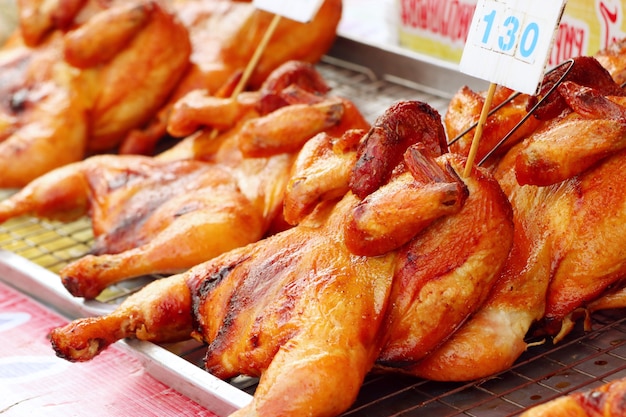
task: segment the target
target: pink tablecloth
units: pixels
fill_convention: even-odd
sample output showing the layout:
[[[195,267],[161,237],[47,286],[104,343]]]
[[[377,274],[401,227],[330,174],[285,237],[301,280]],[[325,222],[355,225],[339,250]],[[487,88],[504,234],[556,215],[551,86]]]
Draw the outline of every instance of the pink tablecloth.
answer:
[[[0,282],[0,413],[3,417],[28,415],[52,417],[57,416],[121,417],[170,416],[216,416],[214,414],[150,376],[136,358],[116,347],[110,348],[92,361],[84,363],[70,363],[56,357],[47,338],[48,332],[53,328],[65,324],[67,320],[44,306]]]

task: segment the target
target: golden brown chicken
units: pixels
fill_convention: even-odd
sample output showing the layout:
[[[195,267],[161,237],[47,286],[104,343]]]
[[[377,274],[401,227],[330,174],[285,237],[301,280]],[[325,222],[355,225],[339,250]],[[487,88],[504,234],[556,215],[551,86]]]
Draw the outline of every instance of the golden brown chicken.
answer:
[[[530,97],[526,95],[514,95],[513,91],[503,87],[498,87],[493,98],[491,108],[492,113],[485,122],[476,155],[476,161],[482,161],[517,124],[521,122],[526,115]],[[452,97],[444,118],[447,134],[451,142],[450,147],[451,151],[464,155],[468,155],[474,138],[475,128],[469,129],[477,124],[485,101],[485,93],[475,92],[465,85]],[[537,128],[540,123],[536,118],[528,118],[523,124],[516,129],[514,134],[495,150],[495,156],[501,156],[512,146]]]
[[[23,2],[21,28],[0,52],[0,171],[0,188],[20,187],[42,174],[52,169],[81,159],[90,152],[108,150],[117,146],[128,131],[144,124],[165,101],[188,66],[190,46],[186,29],[174,16],[154,1],[102,3],[89,1],[80,17],[80,24],[63,25],[64,30],[54,30],[43,21],[57,22],[63,20],[55,15],[71,5],[68,1],[58,9],[48,9],[39,3]],[[39,19],[33,8],[40,11],[46,10],[56,16]],[[164,48],[168,44],[175,44],[177,48]]]
[[[210,96],[231,96],[233,80],[237,81],[248,64],[271,23],[273,15],[256,8],[248,1],[216,0],[174,0],[172,5],[178,17],[188,30],[192,46],[191,65],[173,93],[169,101],[147,125],[130,133],[119,150],[123,153],[151,154],[156,143],[165,135],[171,108],[180,99],[192,91],[199,90]],[[267,45],[250,75],[246,89],[257,90],[275,69],[287,61],[294,60],[315,63],[328,51],[336,37],[336,31],[342,12],[341,0],[325,0],[317,14],[311,22],[303,23],[284,18],[279,21]]]
[[[517,152],[515,167],[516,177],[519,184],[548,185],[554,184],[577,175],[626,147],[626,97],[607,97],[594,88],[584,87],[571,81],[565,81],[558,86],[559,94],[574,111],[566,112],[551,120],[527,138]],[[562,152],[566,148],[569,152]]]
[[[557,88],[565,88],[562,83],[574,82],[578,85],[592,88],[603,95],[616,96],[624,96],[624,92],[612,78],[610,73],[593,57],[582,56],[574,59],[572,63],[566,62],[548,72],[544,78],[539,93],[535,96],[514,93],[506,88],[498,87],[492,100],[491,113],[485,123],[477,150],[476,160],[485,163],[486,156],[490,156],[489,165],[495,164],[513,145],[525,139],[541,126],[543,121],[550,121],[572,112],[565,97],[572,97],[573,94],[558,94]],[[465,86],[460,89],[451,100],[445,116],[446,130],[450,138],[452,151],[464,155],[469,154],[475,129],[485,100],[484,93],[475,92]],[[551,167],[534,167],[538,170],[545,171]]]
[[[291,62],[267,80],[269,85],[289,91],[300,88],[297,84],[278,82],[283,78],[303,83],[299,97],[314,102],[287,104],[261,117],[254,106],[243,105],[253,117],[247,118],[240,131],[236,128],[209,140],[215,148],[212,153],[198,153],[196,146],[187,147],[186,140],[159,158],[125,155],[99,155],[55,170],[33,181],[18,193],[0,203],[0,221],[26,214],[55,218],[90,214],[95,241],[92,253],[69,264],[60,271],[61,279],[73,295],[94,298],[107,286],[125,279],[147,274],[179,272],[228,250],[253,242],[282,225],[281,216],[283,195],[297,149],[314,134],[327,130],[368,127],[367,123],[352,105],[346,111],[347,119],[343,120],[345,100],[315,93],[317,83],[309,84],[312,79],[321,81],[311,64]],[[248,157],[240,149],[246,138],[265,138],[267,126],[272,126],[273,138],[287,142],[284,146],[266,147],[266,157]],[[253,101],[260,106],[268,96],[282,97],[281,91],[265,89]],[[257,123],[266,118],[283,123],[278,125]],[[325,93],[328,89],[323,82],[319,88]],[[197,143],[198,135],[188,139]]]
[[[143,1],[123,2],[99,12],[78,27],[64,35],[64,55],[67,62],[80,70],[80,90],[87,103],[90,127],[87,149],[94,151],[108,151],[118,146],[129,131],[147,123],[166,101],[189,66],[191,47],[188,32],[171,10],[165,8],[155,1]],[[103,51],[113,51],[106,55]]]
[[[59,48],[62,43],[61,36],[52,36],[35,51],[20,44],[0,53],[0,188],[12,188],[21,186],[33,179],[55,168],[81,159],[85,155],[88,126],[88,119],[82,97],[77,93],[71,67],[63,63]]]
[[[119,338],[130,337],[156,341],[175,340],[190,335],[207,343],[206,368],[223,379],[241,374],[261,376],[252,403],[232,415],[334,416],[347,409],[354,400],[366,373],[371,369],[382,347],[408,343],[415,358],[427,353],[429,344],[435,346],[448,335],[437,320],[414,327],[412,311],[427,308],[437,317],[451,310],[458,312],[450,329],[464,320],[472,307],[477,308],[491,279],[505,261],[512,234],[510,206],[494,179],[478,168],[462,181],[457,173],[464,170],[464,159],[450,154],[432,155],[442,141],[440,121],[435,132],[426,131],[423,126],[433,126],[438,116],[430,107],[414,102],[402,102],[383,115],[363,141],[356,147],[354,130],[337,139],[321,134],[300,154],[294,181],[307,183],[308,175],[328,176],[343,183],[321,188],[313,181],[311,193],[333,198],[291,215],[299,223],[292,228],[242,248],[235,249],[181,274],[154,282],[127,299],[117,310],[106,316],[78,320],[51,333],[51,340],[59,356],[74,361],[89,360]],[[378,201],[384,201],[408,214],[413,211],[432,220],[416,228],[410,215],[400,216],[413,231],[413,236],[405,236],[401,227],[390,233],[397,236],[389,250],[380,246],[378,256],[363,256],[351,252],[347,221],[362,210],[376,210]],[[373,172],[368,182],[381,184],[363,199],[348,191],[338,202],[333,191],[350,185],[350,178],[338,173],[339,158],[326,161],[315,157],[329,149],[347,153],[360,173],[377,166],[370,157],[382,147],[394,154],[404,147],[404,158],[381,177]],[[418,206],[405,207],[402,200],[383,198],[388,193],[395,196],[401,187],[409,194],[423,195],[425,201],[439,193],[448,198],[436,197],[430,211]],[[451,280],[461,283],[458,291],[447,292]],[[372,219],[362,224],[368,228],[386,219]],[[436,303],[437,293],[455,304]],[[465,227],[456,231],[457,222],[447,220],[457,216]],[[394,132],[398,137],[390,139],[380,132]],[[480,237],[460,244],[468,234]],[[451,235],[458,235],[457,244],[449,244]],[[442,256],[451,262],[429,262]],[[404,327],[409,326],[412,338],[408,340]],[[411,131],[423,131],[406,140]],[[385,365],[402,365],[387,361]]]
[[[626,379],[620,379],[603,384],[599,387],[580,392],[575,392],[555,399],[543,404],[534,407],[521,414],[521,417],[620,417],[626,415]]]
[[[545,267],[550,280],[543,323],[549,333],[558,333],[562,321],[575,310],[591,302],[620,281],[626,274],[626,253],[623,249],[624,193],[621,169],[626,153],[625,145],[626,133],[623,129],[623,97],[605,98],[597,91],[565,82],[559,92],[576,115],[573,123],[569,115],[557,121],[529,138],[529,145],[522,143],[506,156],[499,165],[496,176],[520,217],[540,233],[545,233],[551,262]],[[550,143],[558,147],[567,147],[568,152],[545,152],[543,158],[551,167],[551,181],[546,181],[545,172],[522,169],[527,161],[528,147],[539,142]],[[519,183],[547,183],[554,185],[522,187]],[[584,128],[580,119],[586,119],[588,127]],[[536,233],[528,238],[538,237]]]
[[[624,199],[624,174],[619,170],[626,158],[626,152],[620,144],[623,140],[621,109],[617,108],[623,97],[605,97],[596,90],[566,81],[558,91],[560,101],[569,107],[556,118],[547,122],[527,139],[516,145],[499,161],[494,175],[514,207],[515,236],[512,250],[502,274],[482,308],[445,343],[415,367],[413,374],[427,378],[441,380],[474,380],[508,368],[528,348],[527,337],[532,334],[553,336],[553,342],[558,342],[572,329],[574,319],[581,315],[581,310],[623,307],[625,299],[614,289],[623,287],[623,278],[626,274]],[[526,161],[527,150],[540,142],[547,151],[534,153],[538,164],[554,167],[548,172],[538,169],[524,169],[524,183],[545,183],[551,177],[551,185],[520,185],[520,165]],[[584,155],[590,155],[591,165]]]

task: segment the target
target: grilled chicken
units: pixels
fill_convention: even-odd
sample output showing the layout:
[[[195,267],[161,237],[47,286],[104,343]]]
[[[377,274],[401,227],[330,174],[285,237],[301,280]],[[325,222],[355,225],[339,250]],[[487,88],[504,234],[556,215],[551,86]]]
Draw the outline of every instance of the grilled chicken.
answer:
[[[626,404],[624,400],[626,393],[626,379],[621,379],[605,383],[599,387],[580,392],[576,392],[562,396],[543,404],[533,407],[520,415],[520,417],[620,417],[626,414]]]
[[[398,132],[401,140],[425,122],[429,126],[438,115],[424,104],[403,101],[381,117],[359,145],[354,147],[355,130],[347,132],[343,141],[322,134],[314,139],[311,151],[300,155],[293,181],[304,187],[318,183],[307,181],[309,174],[330,179],[319,190],[320,202],[307,212],[293,212],[298,225],[252,244],[221,255],[180,274],[154,282],[127,299],[117,310],[106,316],[78,320],[52,332],[51,339],[58,355],[72,361],[89,360],[115,340],[128,336],[154,341],[177,340],[187,334],[207,343],[206,369],[223,379],[242,374],[261,376],[252,403],[233,414],[237,416],[268,415],[336,416],[352,404],[364,378],[382,352],[386,352],[385,364],[398,366],[395,348],[408,343],[415,358],[428,353],[428,346],[436,346],[480,304],[492,279],[504,262],[512,235],[510,205],[492,177],[478,167],[463,181],[458,174],[464,169],[464,159],[447,153],[436,156],[441,129],[397,142],[379,132]],[[363,256],[350,251],[347,223],[360,210],[374,210],[382,200],[405,212],[404,219],[415,235],[407,237],[401,227],[389,232],[397,236],[389,247],[378,246],[377,256]],[[330,149],[347,153],[355,168],[351,175],[379,165],[370,159],[381,147],[394,154],[404,147],[404,158],[382,176],[369,176],[381,186],[360,199],[351,189],[357,183],[345,175],[337,175],[337,165],[307,158]],[[434,198],[429,223],[414,227],[411,210],[426,216],[424,207],[405,206],[404,201],[384,198],[385,193],[396,194],[400,189]],[[414,326],[414,313],[435,307],[437,317],[451,309],[457,314],[446,330],[438,330],[439,320]],[[357,225],[366,232],[384,219],[373,218]],[[458,291],[448,292],[450,282],[464,282]],[[337,197],[333,190],[348,187],[346,195]],[[455,305],[437,304],[437,294]],[[469,232],[480,237],[464,242]],[[454,206],[444,214],[439,206]],[[176,311],[164,324],[171,308]],[[449,244],[451,236],[457,236],[456,243]],[[438,188],[443,200],[430,187]],[[430,266],[430,259],[442,259]]]
[[[156,143],[166,134],[170,111],[177,101],[192,91],[199,90],[210,96],[228,97],[237,81],[248,64],[271,23],[273,15],[258,9],[249,1],[217,0],[174,0],[172,6],[178,18],[188,30],[192,49],[189,68],[168,101],[147,125],[129,133],[120,148],[121,153],[132,153],[151,154]],[[289,60],[294,60],[315,63],[328,51],[336,36],[336,29],[342,13],[342,4],[340,0],[325,0],[317,14],[311,22],[303,23],[281,18],[246,85],[246,90],[258,90],[273,71]]]
[[[56,31],[43,22],[64,20],[55,13],[62,13],[72,2],[66,2],[58,9],[49,9],[38,3],[22,2],[21,32],[16,33],[0,52],[0,171],[0,187],[7,188],[21,187],[50,170],[81,159],[91,152],[113,149],[129,131],[144,124],[164,102],[187,68],[190,54],[190,45],[185,27],[155,1],[118,2],[105,8],[100,2],[89,2],[102,6],[91,8],[81,18],[81,24]],[[49,10],[54,16],[40,19],[33,8]],[[177,48],[163,48],[168,43],[176,44]],[[31,25],[32,18],[40,23]]]
[[[597,309],[623,307],[625,301],[621,291],[615,291],[624,285],[623,278],[626,274],[626,255],[623,238],[626,232],[624,225],[624,176],[619,167],[624,164],[626,153],[619,144],[623,141],[621,108],[622,97],[604,96],[597,91],[566,80],[559,89],[559,100],[568,105],[555,119],[548,120],[527,139],[516,145],[498,162],[494,175],[512,204],[515,224],[515,233],[513,247],[502,274],[482,308],[445,343],[415,367],[413,375],[440,380],[474,380],[508,368],[528,348],[527,337],[533,335],[550,335],[557,344],[572,328],[575,319]],[[527,161],[528,150],[541,144],[546,152],[535,152],[536,167],[521,170],[520,165]],[[549,185],[520,185],[522,176],[527,183],[549,183]],[[544,170],[539,167],[552,166],[551,170]],[[591,154],[592,165],[585,157]]]
[[[600,91],[565,81],[559,88],[560,96],[568,103],[571,113],[559,117],[512,150],[500,163],[495,175],[511,201],[517,216],[527,230],[533,230],[528,239],[540,238],[538,234],[546,234],[550,260],[545,266],[549,281],[543,324],[549,333],[557,334],[557,340],[564,334],[559,331],[562,322],[579,307],[584,307],[620,281],[626,272],[626,253],[623,249],[624,193],[621,166],[626,156],[625,142],[623,97],[603,96]],[[541,158],[538,151],[533,154],[539,164],[529,163],[529,149],[537,145],[548,148],[545,143],[557,148],[567,148],[568,152],[544,152]],[[546,172],[529,168],[533,165],[554,167]],[[522,186],[526,183],[539,185]]]
[[[0,188],[19,188],[46,172],[96,153],[119,151],[126,154],[154,154],[157,141],[165,137],[170,110],[175,102],[189,92],[201,89],[212,95],[223,95],[232,90],[269,26],[272,15],[257,9],[249,2],[218,0],[185,0],[164,3],[154,0],[112,1],[84,0],[42,2],[23,0],[19,2],[19,29],[0,53],[0,155]],[[252,73],[247,88],[257,89],[272,71],[290,59],[315,62],[327,51],[335,37],[341,10],[341,0],[327,0],[311,23],[303,24],[284,19],[280,22],[266,50]]]
[[[10,198],[0,203],[0,221],[25,214],[64,219],[86,214],[91,216],[95,241],[92,253],[71,263],[60,271],[61,278],[73,295],[94,298],[110,284],[132,277],[153,273],[170,273],[179,272],[228,250],[257,240],[282,224],[281,215],[284,192],[295,154],[280,147],[266,157],[248,158],[240,149],[243,137],[267,137],[266,124],[259,124],[249,127],[243,123],[246,136],[236,129],[212,139],[213,153],[198,154],[193,147],[173,150],[161,158],[125,155],[99,155],[55,170],[37,179]],[[306,93],[303,97],[316,97],[314,104],[294,104],[272,111],[265,116],[248,119],[252,122],[264,117],[276,119],[278,113],[285,129],[274,129],[274,141],[281,137],[289,150],[301,145],[311,136],[325,130],[332,131],[344,125],[342,119],[345,100]],[[351,105],[348,120],[358,128],[368,127],[367,123]],[[295,71],[315,71],[310,65],[289,63],[288,67]],[[293,77],[293,72],[277,71],[280,76]],[[273,76],[267,81],[282,87]],[[257,95],[257,104],[262,104],[264,95]],[[307,123],[303,123],[302,114],[308,115]],[[291,127],[300,123],[298,132]],[[280,90],[270,93],[280,97]],[[293,89],[295,84],[289,84],[286,89]]]
[[[624,96],[624,92],[598,60],[593,57],[582,56],[574,59],[572,63],[566,62],[547,73],[543,80],[539,93],[534,97],[523,94],[514,94],[508,88],[497,87],[492,101],[491,112],[485,123],[476,154],[477,161],[482,161],[490,155],[489,165],[495,164],[513,145],[525,139],[544,124],[543,123],[572,113],[572,106],[578,106],[577,111],[581,111],[583,97],[576,99],[575,94],[581,89],[577,88],[566,91],[567,85],[572,85],[588,87],[602,96]],[[446,130],[450,138],[450,149],[454,152],[464,155],[469,153],[474,135],[474,127],[479,118],[485,100],[484,93],[475,92],[465,86],[460,89],[451,100],[445,116]],[[545,172],[552,167],[533,167],[534,171]],[[544,149],[538,150],[538,160],[543,156],[541,152],[550,151],[547,145]],[[574,104],[572,100],[579,100],[579,105]],[[561,150],[558,145],[550,149]],[[587,97],[588,105],[592,101]],[[570,144],[563,144],[566,148]]]
[[[511,209],[509,203],[496,182],[484,171],[474,170],[470,177],[463,180],[470,192],[462,208],[457,214],[443,217],[433,224],[423,233],[418,235],[399,251],[391,298],[393,302],[388,316],[385,334],[386,343],[377,361],[378,368],[415,374],[414,368],[460,328],[480,309],[497,280],[508,256],[514,238]],[[456,163],[452,162],[455,172],[462,173],[464,169]]]
[[[626,98],[617,96],[607,97],[595,89],[582,86],[570,81],[565,81],[557,87],[560,95],[573,111],[567,112],[548,122],[529,137],[517,152],[515,171],[518,184],[548,185],[555,184],[579,174],[602,160],[626,147]],[[568,153],[562,150],[569,149]]]
[[[495,156],[502,156],[512,146],[524,138],[538,127],[540,121],[532,117],[524,121],[507,140],[498,147],[499,142],[526,116],[530,98],[526,95],[513,95],[513,91],[499,85],[495,91],[491,107],[492,114],[486,120],[476,154],[476,160],[481,161],[491,152],[495,149]],[[451,151],[463,155],[468,155],[474,138],[475,128],[470,127],[477,125],[485,100],[485,93],[475,92],[465,85],[452,97],[444,118],[447,133],[449,138]]]
[[[117,148],[128,132],[147,123],[165,102],[188,68],[191,46],[187,29],[177,20],[173,12],[154,1],[141,0],[133,2],[123,2],[96,14],[84,23],[64,36],[64,59],[75,68],[80,68],[80,90],[87,103],[90,126],[88,141],[88,151],[107,151]],[[116,51],[108,56],[103,51]],[[173,48],[163,47],[165,45],[177,45]]]
[[[17,44],[8,49],[0,51],[0,172],[0,188],[16,188],[55,168],[81,159],[85,155],[87,144],[88,120],[82,99],[75,89],[76,81],[72,75],[72,69],[62,61],[60,51],[63,40],[60,36],[52,36],[36,50]]]

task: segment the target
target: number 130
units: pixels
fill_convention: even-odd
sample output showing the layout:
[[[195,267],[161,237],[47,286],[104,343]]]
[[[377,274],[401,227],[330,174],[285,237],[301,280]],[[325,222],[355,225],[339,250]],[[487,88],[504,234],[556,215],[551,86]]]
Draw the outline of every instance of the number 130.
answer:
[[[498,13],[495,9],[483,16],[483,21],[485,22],[482,40],[483,45],[509,55],[513,55],[517,50],[520,57],[526,60],[530,60],[536,48],[539,38],[539,23],[532,21],[522,26],[519,18],[513,15],[502,13]],[[496,29],[498,33],[492,33]],[[503,18],[503,20],[497,20]]]

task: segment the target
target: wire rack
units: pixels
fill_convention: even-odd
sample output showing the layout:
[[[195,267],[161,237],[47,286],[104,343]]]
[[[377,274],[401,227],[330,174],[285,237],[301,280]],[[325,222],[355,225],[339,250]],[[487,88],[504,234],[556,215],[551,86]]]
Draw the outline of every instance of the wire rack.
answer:
[[[354,405],[344,415],[353,417],[430,416],[436,417],[459,416],[494,417],[514,416],[531,406],[569,392],[592,388],[614,379],[626,376],[626,313],[618,310],[594,314],[592,331],[585,331],[579,326],[563,341],[556,346],[549,342],[530,348],[511,369],[486,379],[469,383],[441,383],[399,375],[372,375],[367,378]],[[63,223],[23,217],[0,224],[0,248],[10,251],[56,274],[68,263],[89,253],[93,240],[90,221],[86,217],[70,223]],[[365,68],[360,68],[328,58],[317,67],[333,89],[332,93],[352,99],[368,119],[373,120],[394,102],[405,99],[415,99],[426,101],[443,114],[447,105],[447,99],[424,93],[408,87],[380,79]],[[136,279],[112,286],[96,299],[102,303],[116,304],[157,276]],[[201,368],[205,348],[194,341],[162,346]],[[228,382],[243,391],[253,395],[256,385],[256,379],[240,377]],[[0,190],[0,199],[11,195],[11,190]]]

